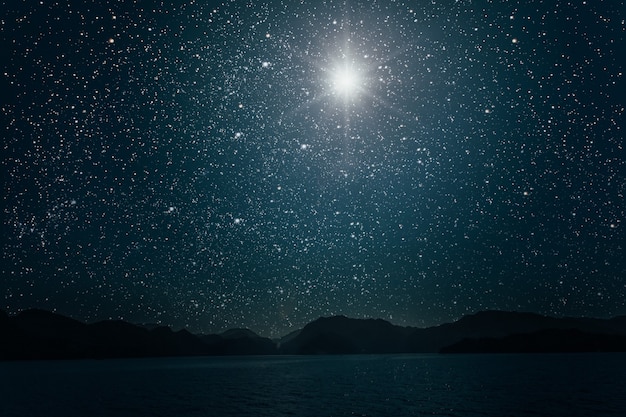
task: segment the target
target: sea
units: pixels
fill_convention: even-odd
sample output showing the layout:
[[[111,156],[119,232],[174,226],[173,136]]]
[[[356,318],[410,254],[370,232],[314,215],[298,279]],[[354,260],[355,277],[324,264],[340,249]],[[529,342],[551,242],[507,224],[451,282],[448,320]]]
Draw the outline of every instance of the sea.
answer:
[[[393,416],[448,416],[471,417],[538,416],[626,416],[626,353],[586,353],[580,354],[507,354],[290,356],[202,357],[99,360],[0,362],[0,417],[64,417],[207,416]]]

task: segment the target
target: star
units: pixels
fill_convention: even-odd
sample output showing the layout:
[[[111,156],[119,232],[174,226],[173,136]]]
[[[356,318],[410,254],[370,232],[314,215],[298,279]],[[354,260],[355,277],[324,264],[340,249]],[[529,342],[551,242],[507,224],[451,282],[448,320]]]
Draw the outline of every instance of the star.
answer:
[[[348,99],[355,98],[363,89],[361,74],[353,67],[347,64],[334,69],[331,74],[331,84],[333,92],[335,95],[343,99]]]

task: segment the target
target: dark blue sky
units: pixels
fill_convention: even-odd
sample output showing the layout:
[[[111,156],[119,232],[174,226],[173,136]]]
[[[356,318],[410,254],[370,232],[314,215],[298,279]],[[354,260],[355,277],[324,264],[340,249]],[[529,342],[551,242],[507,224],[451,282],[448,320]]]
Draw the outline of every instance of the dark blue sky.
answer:
[[[109,1],[66,4],[2,1],[1,40],[2,213],[0,307],[12,313],[28,307],[47,308],[86,321],[113,318],[188,327],[194,331],[211,332],[246,326],[264,335],[278,336],[324,314],[383,318],[402,325],[428,326],[483,309],[525,310],[555,315],[609,316],[626,313],[624,109],[626,105],[625,57],[626,9],[622,1],[389,1],[373,2],[190,2],[177,6],[152,2]]]

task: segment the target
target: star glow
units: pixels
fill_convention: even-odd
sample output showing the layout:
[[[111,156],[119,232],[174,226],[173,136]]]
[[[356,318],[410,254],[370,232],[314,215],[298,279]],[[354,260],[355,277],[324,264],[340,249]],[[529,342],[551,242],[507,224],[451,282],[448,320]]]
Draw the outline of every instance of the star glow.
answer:
[[[360,73],[351,66],[343,66],[338,68],[337,68],[332,72],[331,81],[332,91],[337,95],[345,99],[353,98],[360,92],[362,91],[362,79]]]

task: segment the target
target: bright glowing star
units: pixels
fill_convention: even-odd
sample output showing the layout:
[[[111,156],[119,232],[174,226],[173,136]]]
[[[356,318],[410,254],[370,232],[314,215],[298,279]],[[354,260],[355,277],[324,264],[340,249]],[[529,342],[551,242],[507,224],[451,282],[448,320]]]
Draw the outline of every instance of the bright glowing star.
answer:
[[[333,71],[331,81],[333,90],[336,94],[345,98],[352,97],[360,91],[362,82],[359,72],[348,66],[344,66]]]

